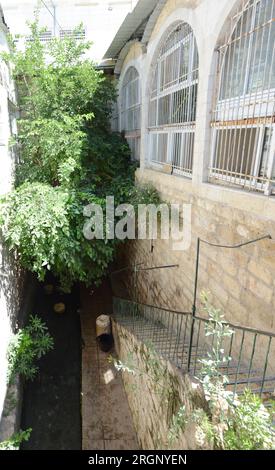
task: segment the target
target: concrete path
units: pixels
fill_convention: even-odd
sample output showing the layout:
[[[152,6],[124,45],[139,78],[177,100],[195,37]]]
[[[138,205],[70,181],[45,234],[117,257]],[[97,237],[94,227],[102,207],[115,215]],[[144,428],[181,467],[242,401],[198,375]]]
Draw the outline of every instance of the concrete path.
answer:
[[[110,314],[112,310],[112,299],[109,284],[106,282],[98,289],[93,292],[82,287],[81,292],[81,325],[83,342],[82,359],[82,450],[135,450],[139,448],[121,376],[108,361],[110,353],[104,353],[99,349],[96,341],[95,328],[96,317],[101,314]]]

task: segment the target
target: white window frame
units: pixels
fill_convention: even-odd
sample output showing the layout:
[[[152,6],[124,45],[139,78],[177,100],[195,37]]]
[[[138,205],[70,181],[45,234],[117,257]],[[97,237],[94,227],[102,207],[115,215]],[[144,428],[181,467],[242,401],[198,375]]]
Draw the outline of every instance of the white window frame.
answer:
[[[172,163],[173,139],[174,134],[182,134],[180,149],[180,158],[183,163],[182,153],[184,138],[184,134],[195,134],[195,120],[184,121],[184,114],[191,118],[193,112],[196,117],[196,109],[190,109],[192,102],[196,104],[196,96],[191,96],[194,87],[198,85],[198,65],[195,61],[195,50],[198,55],[196,41],[190,26],[185,23],[180,23],[169,35],[162,47],[163,50],[169,38],[179,27],[188,27],[189,31],[185,36],[170,47],[164,52],[161,51],[155,65],[149,108],[149,124],[148,128],[149,136],[149,158],[147,163],[154,168],[159,169],[163,166],[171,167],[171,172],[188,178],[192,177],[192,169],[187,168],[185,163],[181,168]],[[162,78],[162,64],[165,63],[166,58],[174,52],[178,50],[180,55],[185,44],[189,46],[188,69],[186,76],[186,80],[183,81],[180,75],[180,60],[175,65],[176,74],[173,75],[177,77],[167,84],[165,81],[165,70]],[[187,108],[182,110],[181,122],[172,123],[173,98],[177,92],[184,92],[189,93]],[[156,149],[152,148],[153,136],[167,133],[167,145],[166,162],[159,161],[157,157],[158,153],[158,145]],[[161,99],[167,97],[169,101],[169,105],[167,109],[168,123],[163,124],[159,124],[159,108]],[[151,120],[152,104],[156,102],[154,116],[154,124]],[[190,162],[190,155],[187,155],[185,162]],[[191,160],[193,163],[194,144],[192,150]],[[163,87],[161,84],[161,77],[163,80]],[[189,139],[195,139],[190,135]],[[193,75],[197,75],[195,79]]]
[[[121,95],[120,116],[120,131],[125,133],[125,137],[132,151],[132,158],[138,161],[140,158],[140,147],[141,129],[140,131],[141,123],[141,90],[140,77],[137,68],[132,65],[130,65],[126,71],[123,78],[121,90],[120,95]],[[129,112],[133,112],[133,119],[137,124],[135,129],[133,125],[129,128],[125,125],[125,121]],[[131,103],[132,99],[130,96],[130,90],[133,85],[135,86],[136,96],[136,102]],[[131,73],[135,72],[134,78],[128,78]],[[134,145],[132,145],[132,141],[134,141]]]
[[[274,162],[272,148],[275,149],[275,125],[262,124],[260,127],[256,125],[246,126],[247,129],[255,128],[259,131],[256,139],[257,143],[257,147],[253,172],[249,175],[239,174],[233,171],[222,169],[219,170],[214,167],[215,152],[217,143],[217,137],[219,130],[238,130],[236,129],[244,130],[246,127],[240,126],[221,126],[213,128],[212,135],[211,163],[210,166],[210,178],[215,178],[235,185],[239,185],[251,190],[263,191],[266,195],[270,195],[273,189],[269,179],[271,178]],[[267,158],[268,162],[266,172],[268,177],[260,177],[259,175],[263,154],[265,133],[267,128],[271,128],[272,135],[269,154]],[[268,180],[268,184],[263,182]]]
[[[221,47],[224,51],[220,70],[220,80],[217,101],[212,122],[212,142],[209,175],[210,181],[214,180],[222,180],[235,185],[239,185],[250,190],[262,191],[264,194],[269,195],[275,190],[275,180],[272,182],[272,174],[274,166],[275,136],[275,120],[274,116],[275,88],[265,89],[253,92],[248,90],[249,76],[253,59],[253,55],[256,57],[255,51],[252,46],[255,36],[251,33],[248,39],[249,42],[245,70],[243,88],[243,93],[239,96],[234,96],[221,99],[221,94],[224,67],[226,67],[227,51],[226,45]],[[257,145],[255,161],[253,171],[248,175],[238,175],[236,172],[215,168],[216,148],[217,137],[219,130],[228,129],[249,129],[255,127],[259,129],[259,133],[256,144]],[[257,6],[261,0],[254,0],[253,6],[246,5],[239,14],[235,16],[236,22],[229,38],[231,38],[241,18],[249,8],[253,8],[252,14],[250,22],[249,31],[253,32],[255,27],[256,15]],[[265,133],[267,128],[271,128],[271,135],[269,149],[269,153],[267,157],[266,173],[267,177],[260,177],[259,175],[264,149],[264,141]],[[272,19],[260,26],[263,27],[269,25]],[[269,41],[270,39],[271,25],[269,26]],[[274,48],[273,50],[272,64],[274,60]],[[222,125],[224,120],[227,125]],[[241,35],[236,41],[240,41]],[[239,123],[243,121],[242,125]]]

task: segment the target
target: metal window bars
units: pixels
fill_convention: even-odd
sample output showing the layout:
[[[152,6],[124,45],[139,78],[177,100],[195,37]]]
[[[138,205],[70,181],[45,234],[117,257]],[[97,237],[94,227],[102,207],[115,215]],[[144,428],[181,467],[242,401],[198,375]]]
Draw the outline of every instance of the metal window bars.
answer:
[[[125,136],[130,147],[133,159],[135,160],[139,160],[140,154],[140,130],[141,108],[141,100],[140,81],[138,72],[134,66],[130,66],[127,71],[123,80],[121,92],[121,131],[125,131]]]
[[[77,30],[65,29],[67,30],[60,29],[59,34],[60,39],[68,38],[72,38],[78,40],[84,40],[86,37],[86,33],[85,29],[81,29]],[[55,36],[51,30],[45,30],[47,31],[42,31],[39,35],[39,39],[41,43],[47,43],[51,41]],[[29,36],[25,38],[27,43],[33,41],[33,36]],[[15,42],[19,42],[19,38],[16,38]]]
[[[67,38],[72,38],[78,40],[85,40],[86,36],[86,31],[83,27],[83,29],[60,29],[59,33],[59,37],[62,39]]]
[[[212,120],[212,145],[209,178],[212,182],[222,182],[227,185],[240,186],[246,189],[260,191],[268,195],[272,194],[275,184],[275,164],[274,160],[275,138],[275,61],[274,54],[275,32],[275,0],[247,0],[242,2],[239,12],[231,18],[230,38],[218,48],[218,60],[217,89]]]
[[[117,101],[114,101],[112,104],[111,124],[111,130],[114,132],[118,132],[119,130],[119,116],[118,105]]]
[[[140,133],[136,132],[134,133],[127,133],[126,136],[127,141],[131,151],[132,159],[138,161],[139,161],[140,157]]]
[[[198,55],[196,42],[191,27],[186,23],[180,23],[168,36],[161,49],[154,69],[149,108],[149,131],[150,135],[149,154],[149,164],[168,165],[171,169],[171,173],[177,173],[190,177],[192,173],[196,111],[198,76]]]
[[[39,39],[41,43],[45,43],[50,42],[53,38],[53,34],[51,30],[48,30],[40,32],[39,37]],[[32,41],[34,40],[32,36],[27,36],[26,39],[26,43],[34,42]],[[15,42],[19,42],[20,38],[18,37]]]

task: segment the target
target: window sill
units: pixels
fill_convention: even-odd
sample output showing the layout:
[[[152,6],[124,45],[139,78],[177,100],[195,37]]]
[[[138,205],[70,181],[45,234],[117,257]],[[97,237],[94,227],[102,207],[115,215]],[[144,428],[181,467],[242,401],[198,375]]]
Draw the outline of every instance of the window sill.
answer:
[[[167,190],[168,198],[173,203],[173,193],[174,191],[178,203],[178,195],[180,191],[183,195],[182,202],[186,202],[194,196],[231,207],[237,210],[242,210],[258,216],[264,217],[275,222],[275,197],[266,195],[252,191],[248,192],[240,188],[232,188],[208,182],[194,182],[191,178],[183,177],[174,177],[178,175],[167,174],[159,170],[152,168],[145,167],[144,169],[138,169],[136,173],[137,179],[141,181],[151,182],[163,195]]]

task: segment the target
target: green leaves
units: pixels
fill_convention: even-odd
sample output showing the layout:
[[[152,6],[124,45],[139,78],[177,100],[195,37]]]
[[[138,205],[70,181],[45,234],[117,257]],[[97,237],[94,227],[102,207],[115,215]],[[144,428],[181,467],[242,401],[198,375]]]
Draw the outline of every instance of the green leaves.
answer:
[[[272,418],[263,404],[260,398],[248,390],[245,390],[243,396],[240,397],[238,404],[232,411],[232,413],[228,423],[228,427],[224,435],[225,449],[232,450],[230,449],[244,450],[275,449],[275,441],[274,424]]]
[[[8,382],[11,383],[17,374],[19,374],[27,379],[33,379],[38,372],[38,368],[36,364],[36,361],[46,354],[49,350],[53,349],[53,340],[49,333],[46,326],[38,316],[30,316],[29,325],[20,330],[14,335],[9,344],[7,353],[8,365]]]
[[[87,128],[94,118],[93,107],[94,101],[102,119],[103,113],[106,126],[111,107],[111,100],[114,96],[114,90],[111,84],[108,85],[110,91],[101,96],[102,107],[96,94],[100,93],[99,88],[105,81],[101,72],[96,70],[92,63],[83,56],[91,44],[69,38],[59,39],[55,38],[46,45],[42,45],[40,39],[41,30],[36,22],[29,25],[32,40],[26,42],[24,51],[18,51],[13,47],[10,54],[5,53],[3,57],[5,61],[12,65],[13,74],[17,84],[21,114],[19,125],[18,142],[20,149],[20,165],[18,171],[18,184],[27,181],[35,181],[46,182],[51,185],[62,184],[78,184],[79,179],[85,172],[82,167],[88,150],[87,139]]]
[[[21,264],[27,269],[37,274],[40,280],[44,280],[46,272],[50,269],[60,280],[64,290],[68,291],[74,282],[80,281],[88,283],[98,282],[105,273],[108,265],[113,258],[117,241],[113,240],[106,244],[104,240],[87,241],[83,235],[83,227],[85,220],[83,213],[83,206],[89,203],[95,203],[105,206],[105,199],[98,198],[91,194],[59,187],[54,187],[39,183],[24,183],[15,191],[6,197],[0,206],[0,213],[6,224],[2,227],[3,235],[10,248],[18,253]]]
[[[222,345],[225,338],[233,336],[234,332],[224,320],[224,317],[219,309],[214,308],[209,302],[207,293],[202,293],[202,299],[204,310],[208,313],[210,321],[205,325],[205,336],[212,336],[212,346],[206,358],[200,360],[201,365],[200,378],[205,394],[206,399],[208,400],[213,419],[218,409],[219,419],[223,425],[221,433],[217,432],[216,423],[208,422],[208,426],[213,432],[213,436],[216,447],[231,450],[247,450],[270,449],[275,447],[275,435],[271,417],[260,398],[254,394],[249,390],[244,390],[242,397],[236,397],[232,392],[225,390],[225,386],[229,381],[222,368],[223,363],[230,363],[231,358],[225,355]],[[227,405],[219,408],[220,403]]]
[[[19,449],[22,442],[30,440],[29,439],[33,428],[29,428],[25,430],[20,430],[19,432],[14,434],[8,439],[4,441],[0,442],[0,450],[17,450]]]
[[[47,270],[51,270],[59,279],[64,290],[68,291],[74,282],[98,283],[106,273],[109,264],[114,258],[118,241],[86,240],[83,235],[83,206],[95,202],[104,208],[106,195],[114,195],[115,204],[133,202],[136,207],[138,201],[145,203],[157,194],[151,190],[134,189],[134,175],[135,167],[130,161],[130,151],[125,139],[110,130],[110,119],[115,92],[115,87],[111,80],[103,76],[84,55],[90,44],[67,37],[63,40],[55,38],[45,46],[40,43],[40,31],[37,21],[30,25],[31,41],[27,41],[25,51],[18,51],[13,47],[10,54],[5,54],[4,59],[11,64],[18,89],[21,118],[18,123],[17,145],[20,150],[20,162],[17,168],[16,189],[2,200],[0,207],[0,221],[4,237],[11,250],[16,251],[23,267],[37,274],[40,280],[44,280]]]
[[[5,225],[3,228],[3,233],[6,241],[11,249],[17,251],[20,257],[21,264],[26,268],[37,273],[39,278],[43,280],[45,273],[45,266],[52,263],[54,254],[57,249],[58,239],[58,234],[62,232],[64,234],[69,233],[66,215],[66,202],[69,194],[39,183],[31,184],[26,183],[5,198],[5,204],[0,206]]]
[[[82,129],[84,118],[77,116],[72,117],[68,116],[64,116],[62,120],[50,119],[46,119],[20,120],[20,133],[18,139],[21,149],[21,163],[17,168],[18,184],[27,181],[38,181],[47,183],[53,185],[60,185],[71,186],[76,185],[79,180],[82,173],[81,161],[87,142],[86,134]]]
[[[183,406],[180,406],[178,411],[172,417],[172,421],[168,434],[168,442],[170,446],[174,444],[177,440],[182,432],[183,432],[186,425],[188,421],[186,412],[186,408],[185,405],[181,405]]]

